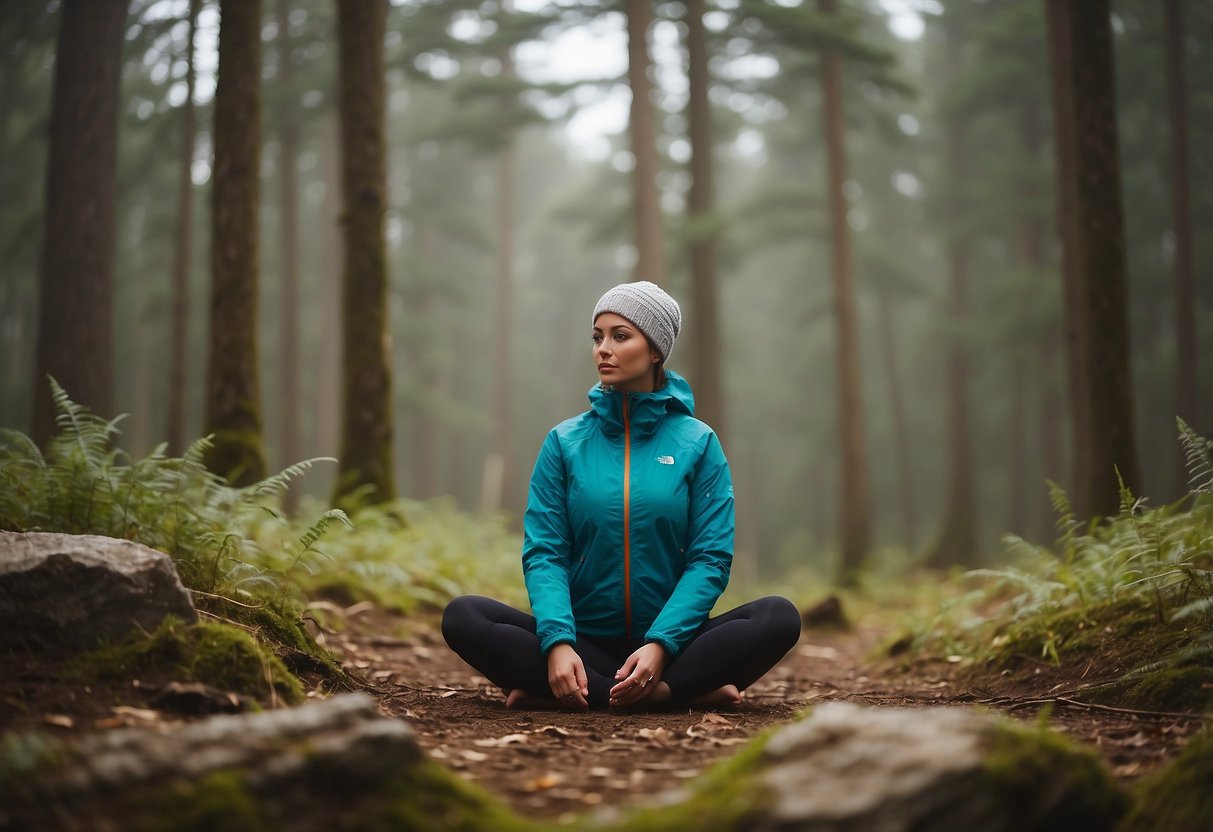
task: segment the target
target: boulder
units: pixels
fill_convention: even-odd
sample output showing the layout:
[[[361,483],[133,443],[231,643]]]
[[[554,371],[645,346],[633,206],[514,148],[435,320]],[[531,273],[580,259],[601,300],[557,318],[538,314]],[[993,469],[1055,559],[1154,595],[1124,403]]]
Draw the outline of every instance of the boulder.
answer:
[[[120,637],[135,628],[153,631],[168,614],[190,624],[197,621],[197,612],[168,555],[131,541],[91,535],[0,532],[0,649],[87,649]]]
[[[130,828],[321,828],[375,789],[424,763],[424,755],[407,723],[381,716],[373,698],[357,692],[282,710],[212,717],[198,722],[149,728],[129,728],[53,743],[43,737],[35,755],[25,754],[24,771],[13,770],[12,756],[0,758],[0,814],[0,829],[53,828],[63,829]],[[219,825],[208,827],[203,821],[212,816]]]
[[[755,832],[1017,832],[1114,829],[1128,801],[1098,758],[1042,728],[1031,730],[1004,718],[963,708],[868,708],[845,703],[827,703],[816,708],[808,718],[775,732],[762,747],[745,752],[686,791],[671,795],[645,828],[671,831],[691,825],[703,832],[743,829]],[[606,827],[627,830],[633,819],[617,817]]]

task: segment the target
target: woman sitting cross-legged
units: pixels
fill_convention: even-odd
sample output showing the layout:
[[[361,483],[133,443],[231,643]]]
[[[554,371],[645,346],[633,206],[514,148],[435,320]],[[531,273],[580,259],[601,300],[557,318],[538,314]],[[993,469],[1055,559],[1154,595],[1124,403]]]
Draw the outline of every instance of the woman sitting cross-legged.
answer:
[[[656,285],[644,281],[617,286],[602,295],[592,315],[592,355],[600,380],[589,392],[590,410],[552,428],[541,447],[531,480],[524,525],[523,570],[533,616],[481,595],[453,599],[444,612],[442,630],[449,647],[505,692],[507,708],[552,704],[569,710],[690,704],[719,708],[739,705],[746,690],[792,649],[800,635],[800,614],[789,600],[775,596],[758,599],[716,616],[709,615],[729,580],[734,538],[734,496],[728,465],[719,441],[709,426],[693,417],[693,397],[687,381],[664,367],[682,323],[677,302]]]

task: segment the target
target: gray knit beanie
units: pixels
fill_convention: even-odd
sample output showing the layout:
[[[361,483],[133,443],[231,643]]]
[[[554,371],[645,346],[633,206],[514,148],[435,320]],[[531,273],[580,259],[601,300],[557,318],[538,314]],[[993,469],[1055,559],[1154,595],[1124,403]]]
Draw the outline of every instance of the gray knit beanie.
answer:
[[[681,327],[681,313],[678,303],[668,293],[652,282],[640,281],[618,285],[607,291],[599,300],[594,308],[592,323],[603,313],[615,313],[633,323],[654,345],[664,360],[668,359]]]

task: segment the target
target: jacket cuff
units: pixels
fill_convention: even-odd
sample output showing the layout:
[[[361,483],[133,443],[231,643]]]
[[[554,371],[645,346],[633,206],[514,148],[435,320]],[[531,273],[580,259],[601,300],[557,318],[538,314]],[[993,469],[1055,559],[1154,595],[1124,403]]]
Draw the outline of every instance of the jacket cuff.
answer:
[[[678,657],[681,651],[678,647],[676,643],[666,636],[658,635],[647,635],[645,638],[645,643],[652,643],[659,644],[666,651],[668,661]]]

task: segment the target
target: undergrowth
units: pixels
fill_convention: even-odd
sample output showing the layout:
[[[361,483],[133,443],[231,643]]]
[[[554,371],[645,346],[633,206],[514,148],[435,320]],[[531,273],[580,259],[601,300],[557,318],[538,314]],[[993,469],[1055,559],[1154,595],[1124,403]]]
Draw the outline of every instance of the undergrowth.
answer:
[[[519,604],[525,599],[518,567],[519,539],[508,528],[505,516],[474,517],[461,513],[451,501],[402,501],[352,508],[352,520],[344,511],[310,502],[300,515],[313,520],[289,520],[277,506],[289,483],[326,458],[306,460],[256,484],[236,489],[202,464],[210,439],[199,439],[180,457],[168,456],[163,444],[141,459],[133,459],[117,445],[122,417],[107,421],[77,403],[52,379],[51,386],[57,412],[57,431],[42,450],[22,432],[0,429],[0,529],[101,535],[133,540],[169,555],[202,614],[230,621],[288,650],[318,655],[317,648],[298,622],[309,599],[324,598],[347,604],[367,600],[406,612],[425,607],[440,608],[452,596],[476,589]]]
[[[1189,469],[1190,494],[1174,504],[1153,508],[1122,484],[1120,513],[1110,518],[1078,519],[1065,491],[1050,482],[1051,499],[1058,516],[1058,538],[1053,546],[1038,545],[1013,534],[1004,538],[1014,565],[968,572],[965,580],[976,587],[945,602],[936,615],[917,626],[913,642],[918,651],[966,656],[988,663],[1030,644],[1040,660],[1060,665],[1069,649],[1084,641],[1082,630],[1112,632],[1114,618],[1141,620],[1165,634],[1165,648],[1145,664],[1139,659],[1120,680],[1129,685],[1149,675],[1187,666],[1213,666],[1213,444],[1179,420],[1179,437]]]

